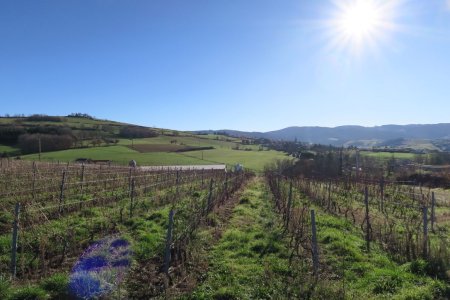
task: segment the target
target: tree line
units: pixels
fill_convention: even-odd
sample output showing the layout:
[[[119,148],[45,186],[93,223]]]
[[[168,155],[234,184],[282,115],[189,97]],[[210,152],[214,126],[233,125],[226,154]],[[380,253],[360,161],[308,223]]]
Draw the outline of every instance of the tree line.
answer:
[[[98,126],[94,128],[78,128],[75,130],[66,126],[38,125],[29,126],[10,124],[6,125],[0,125],[0,144],[17,146],[22,154],[36,153],[40,151],[44,152],[51,151],[64,150],[76,147],[86,147],[87,145],[98,146],[102,144],[109,145],[118,143],[120,138],[134,139],[135,138],[149,138],[158,136],[158,132],[145,127],[133,126],[125,126],[121,127],[118,133],[104,126]]]

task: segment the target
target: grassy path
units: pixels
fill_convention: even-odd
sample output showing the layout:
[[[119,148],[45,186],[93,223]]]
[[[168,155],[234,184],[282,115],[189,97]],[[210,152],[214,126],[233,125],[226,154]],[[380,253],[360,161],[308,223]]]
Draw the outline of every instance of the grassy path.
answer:
[[[277,296],[284,290],[283,275],[289,272],[288,263],[288,252],[281,239],[281,233],[277,228],[277,217],[273,210],[270,198],[266,192],[263,179],[257,177],[244,191],[232,212],[231,217],[219,240],[208,253],[209,271],[206,275],[203,282],[197,287],[191,295],[184,297],[188,299],[270,299]],[[210,236],[211,231],[202,233]]]

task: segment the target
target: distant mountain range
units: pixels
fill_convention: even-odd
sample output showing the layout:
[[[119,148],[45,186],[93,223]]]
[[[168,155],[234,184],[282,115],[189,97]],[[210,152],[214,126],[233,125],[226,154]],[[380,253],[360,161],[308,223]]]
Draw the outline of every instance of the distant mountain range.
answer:
[[[446,144],[450,138],[450,123],[442,123],[438,124],[432,124],[392,125],[387,125],[371,127],[355,126],[341,126],[332,128],[328,127],[290,127],[278,130],[266,132],[249,132],[230,130],[218,130],[213,132],[223,132],[229,135],[240,137],[259,138],[266,138],[274,140],[298,141],[310,143],[340,146],[377,147],[391,147],[404,148],[408,147],[432,150],[447,150],[442,148],[442,144]],[[214,131],[197,131],[205,133]]]

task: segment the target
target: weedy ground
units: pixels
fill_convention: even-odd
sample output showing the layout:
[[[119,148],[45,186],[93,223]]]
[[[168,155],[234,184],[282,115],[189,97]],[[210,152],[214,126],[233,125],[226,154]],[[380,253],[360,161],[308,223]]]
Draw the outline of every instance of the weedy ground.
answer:
[[[240,192],[209,214],[189,245],[186,274],[175,280],[162,299],[341,299],[450,299],[450,284],[427,276],[427,269],[432,267],[427,261],[419,260],[401,265],[390,259],[388,254],[374,243],[371,244],[371,251],[367,253],[365,241],[360,228],[355,227],[352,223],[340,217],[332,215],[310,204],[316,211],[316,215],[320,262],[320,274],[317,279],[312,275],[310,253],[304,251],[294,256],[290,238],[282,227],[282,221],[274,206],[274,202],[263,177],[256,177]],[[165,222],[168,208],[164,206],[158,211],[154,211],[143,219],[127,220],[137,236],[130,234],[137,241],[134,245],[135,253],[143,255],[153,252],[159,243],[155,241],[164,238]],[[63,292],[67,280],[63,275],[57,274],[36,286],[27,287],[36,291],[22,290],[25,296],[47,290]],[[4,281],[0,280],[0,299],[2,296],[2,287]],[[28,299],[15,293],[15,299]],[[35,299],[48,299],[44,297]]]
[[[258,177],[247,187],[238,200],[227,223],[212,222],[197,234],[197,261],[206,261],[203,272],[199,272],[199,278],[197,287],[181,296],[173,297],[181,299],[405,299],[447,299],[450,295],[450,286],[445,282],[433,279],[426,275],[427,263],[422,260],[400,265],[389,258],[388,254],[373,242],[369,253],[366,249],[366,243],[359,228],[354,227],[352,223],[316,208],[316,215],[320,256],[320,274],[317,280],[312,275],[310,253],[304,253],[304,257],[293,257],[288,236],[283,234],[282,221],[273,206],[273,202],[263,179]],[[210,219],[215,220],[214,214]]]
[[[220,238],[214,246],[210,246],[217,234],[215,230],[210,228],[199,232],[198,236],[199,242],[206,246],[205,257],[209,263],[208,272],[204,275],[200,284],[191,294],[181,297],[187,299],[267,299],[270,295],[275,296],[280,294],[285,287],[283,283],[284,275],[289,272],[288,250],[284,244],[281,230],[276,226],[279,224],[261,177],[252,182],[242,194],[233,210],[229,222],[220,234]],[[221,225],[215,223],[216,227]]]

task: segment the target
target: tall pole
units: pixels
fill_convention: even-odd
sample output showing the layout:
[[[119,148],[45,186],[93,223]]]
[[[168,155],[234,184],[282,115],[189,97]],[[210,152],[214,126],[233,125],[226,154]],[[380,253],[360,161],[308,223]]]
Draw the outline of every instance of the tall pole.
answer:
[[[435,205],[436,201],[435,198],[435,194],[433,190],[432,195],[431,212],[431,228],[434,234],[435,230],[434,232],[435,215]]]
[[[172,236],[173,224],[174,214],[174,210],[170,210],[169,215],[169,220],[167,232],[165,249],[164,254],[164,263],[163,270],[166,275],[170,274],[169,273],[169,270],[171,258],[171,252]]]
[[[17,270],[17,266],[16,262],[17,258],[17,250],[18,230],[19,217],[20,209],[20,204],[16,202],[15,209],[13,227],[12,245],[11,260],[11,273],[13,280],[16,276]]]
[[[384,178],[382,175],[380,182],[380,209],[383,214],[384,212]]]
[[[368,252],[370,252],[370,227],[371,227],[370,223],[369,206],[368,192],[368,188],[369,187],[365,186],[365,195],[364,200],[365,204],[365,208],[366,234],[365,238],[366,240],[366,247]]]
[[[39,154],[38,158],[39,156],[39,161],[41,161],[41,136],[39,133],[38,138],[38,146]]]
[[[422,208],[423,218],[423,258],[426,259],[428,255],[428,213],[428,208],[429,207],[425,206]]]
[[[318,252],[317,242],[316,229],[315,215],[315,211],[313,209],[310,211],[311,215],[311,220],[312,240],[312,246],[313,266],[314,274],[317,278],[318,274],[318,269],[319,265]]]
[[[290,217],[291,213],[292,199],[292,191],[293,187],[292,180],[290,181],[289,190],[288,199],[286,215],[286,229],[290,228],[289,227]]]

